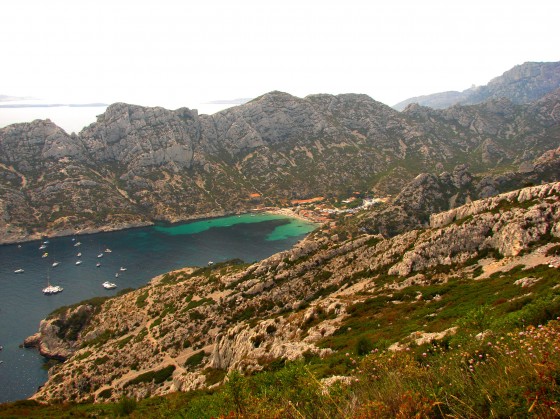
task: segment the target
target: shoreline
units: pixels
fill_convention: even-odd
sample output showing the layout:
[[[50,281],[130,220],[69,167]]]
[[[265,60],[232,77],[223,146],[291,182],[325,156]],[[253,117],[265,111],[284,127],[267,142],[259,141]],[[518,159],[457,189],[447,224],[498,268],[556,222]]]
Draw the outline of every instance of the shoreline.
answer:
[[[93,227],[88,227],[81,229],[68,229],[39,233],[39,232],[24,236],[16,236],[10,238],[7,234],[4,238],[0,238],[0,246],[27,243],[42,240],[48,238],[76,236],[80,236],[101,233],[120,231],[137,228],[153,226],[160,222],[171,225],[181,223],[238,215],[256,213],[266,213],[284,216],[297,219],[319,225],[325,223],[303,215],[296,212],[293,207],[279,208],[272,208],[265,208],[249,209],[243,212],[216,212],[194,215],[190,217],[180,218],[169,220],[141,221],[124,224],[108,225]]]
[[[323,225],[325,221],[320,221],[304,215],[300,214],[294,210],[294,207],[289,207],[281,208],[266,208],[259,212],[263,212],[275,215],[281,215],[297,219],[319,225]]]

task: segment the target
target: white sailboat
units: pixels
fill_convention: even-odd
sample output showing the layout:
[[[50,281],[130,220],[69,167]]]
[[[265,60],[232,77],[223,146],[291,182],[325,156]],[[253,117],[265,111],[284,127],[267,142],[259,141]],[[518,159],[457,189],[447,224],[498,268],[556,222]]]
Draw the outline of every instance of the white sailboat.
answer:
[[[63,287],[56,285],[54,286],[50,284],[50,279],[48,271],[47,272],[47,287],[43,288],[42,292],[46,295],[50,295],[58,293],[63,291]]]
[[[114,283],[107,281],[106,281],[101,285],[106,289],[113,289],[117,287],[118,286]]]

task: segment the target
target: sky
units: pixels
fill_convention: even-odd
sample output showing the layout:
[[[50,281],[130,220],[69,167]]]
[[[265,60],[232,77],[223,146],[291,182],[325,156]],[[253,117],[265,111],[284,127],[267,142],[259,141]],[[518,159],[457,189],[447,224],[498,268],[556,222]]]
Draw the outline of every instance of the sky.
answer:
[[[528,61],[560,61],[559,32],[560,2],[549,0],[517,1],[472,0],[468,1],[426,0],[359,1],[261,0],[148,1],[140,0],[10,0],[2,2],[0,32],[1,40],[0,95],[30,97],[50,103],[126,102],[147,106],[161,106],[172,109],[220,99],[251,98],[277,89],[299,97],[317,93],[364,93],[391,106],[409,97],[450,90],[464,90],[473,85],[482,85],[516,65]]]

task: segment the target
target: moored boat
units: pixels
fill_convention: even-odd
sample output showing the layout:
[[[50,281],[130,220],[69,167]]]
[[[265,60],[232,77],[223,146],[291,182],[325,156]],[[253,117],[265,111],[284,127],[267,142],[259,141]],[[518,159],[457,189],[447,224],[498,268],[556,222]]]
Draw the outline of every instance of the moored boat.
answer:
[[[43,294],[48,295],[50,295],[58,293],[63,291],[63,287],[56,285],[54,286],[50,284],[50,278],[48,272],[47,273],[47,285],[46,287],[42,289]]]
[[[117,285],[111,282],[107,281],[106,281],[101,285],[106,289],[113,289],[117,287]]]
[[[20,268],[18,269],[17,269],[13,272],[17,274],[21,273],[24,273],[24,269]]]

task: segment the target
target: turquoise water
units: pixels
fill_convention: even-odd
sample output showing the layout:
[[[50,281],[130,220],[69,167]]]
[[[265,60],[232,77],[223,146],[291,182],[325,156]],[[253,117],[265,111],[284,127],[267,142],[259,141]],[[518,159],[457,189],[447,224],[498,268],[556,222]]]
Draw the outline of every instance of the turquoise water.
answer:
[[[166,226],[156,226],[155,230],[162,233],[170,235],[184,235],[200,233],[211,228],[226,227],[231,227],[240,224],[245,224],[258,223],[268,221],[276,221],[280,220],[287,221],[285,224],[279,225],[270,233],[264,239],[268,241],[283,240],[293,237],[300,236],[313,230],[315,225],[304,220],[292,218],[288,219],[283,215],[263,213],[257,214],[246,214],[199,221],[186,224]]]
[[[18,348],[24,339],[37,331],[40,320],[56,308],[100,295],[116,295],[120,289],[140,287],[159,274],[187,266],[206,266],[208,261],[219,262],[237,258],[250,262],[262,259],[292,246],[316,227],[316,225],[279,215],[263,214],[249,214],[171,225],[162,225],[105,233],[72,237],[51,238],[47,249],[39,250],[40,243],[36,241],[17,245],[0,246],[0,343],[4,348],[0,354],[0,402],[12,401],[29,397],[47,380],[47,373],[42,367],[44,360],[35,350]],[[46,286],[47,272],[53,285],[60,285],[65,289],[62,293],[50,296],[44,296],[40,290]],[[106,291],[100,284],[107,280],[117,283],[118,289]],[[51,267],[53,260],[61,262],[55,269]],[[23,274],[13,274],[19,268],[26,270]],[[46,251],[50,254],[47,258],[40,257]],[[102,252],[108,247],[112,249],[111,253]],[[76,260],[81,260],[83,264],[75,265]],[[121,272],[119,267],[127,267],[126,271]],[[77,241],[81,242],[81,246],[75,246]],[[103,253],[103,258],[96,257]],[[82,254],[78,259],[77,252]]]

